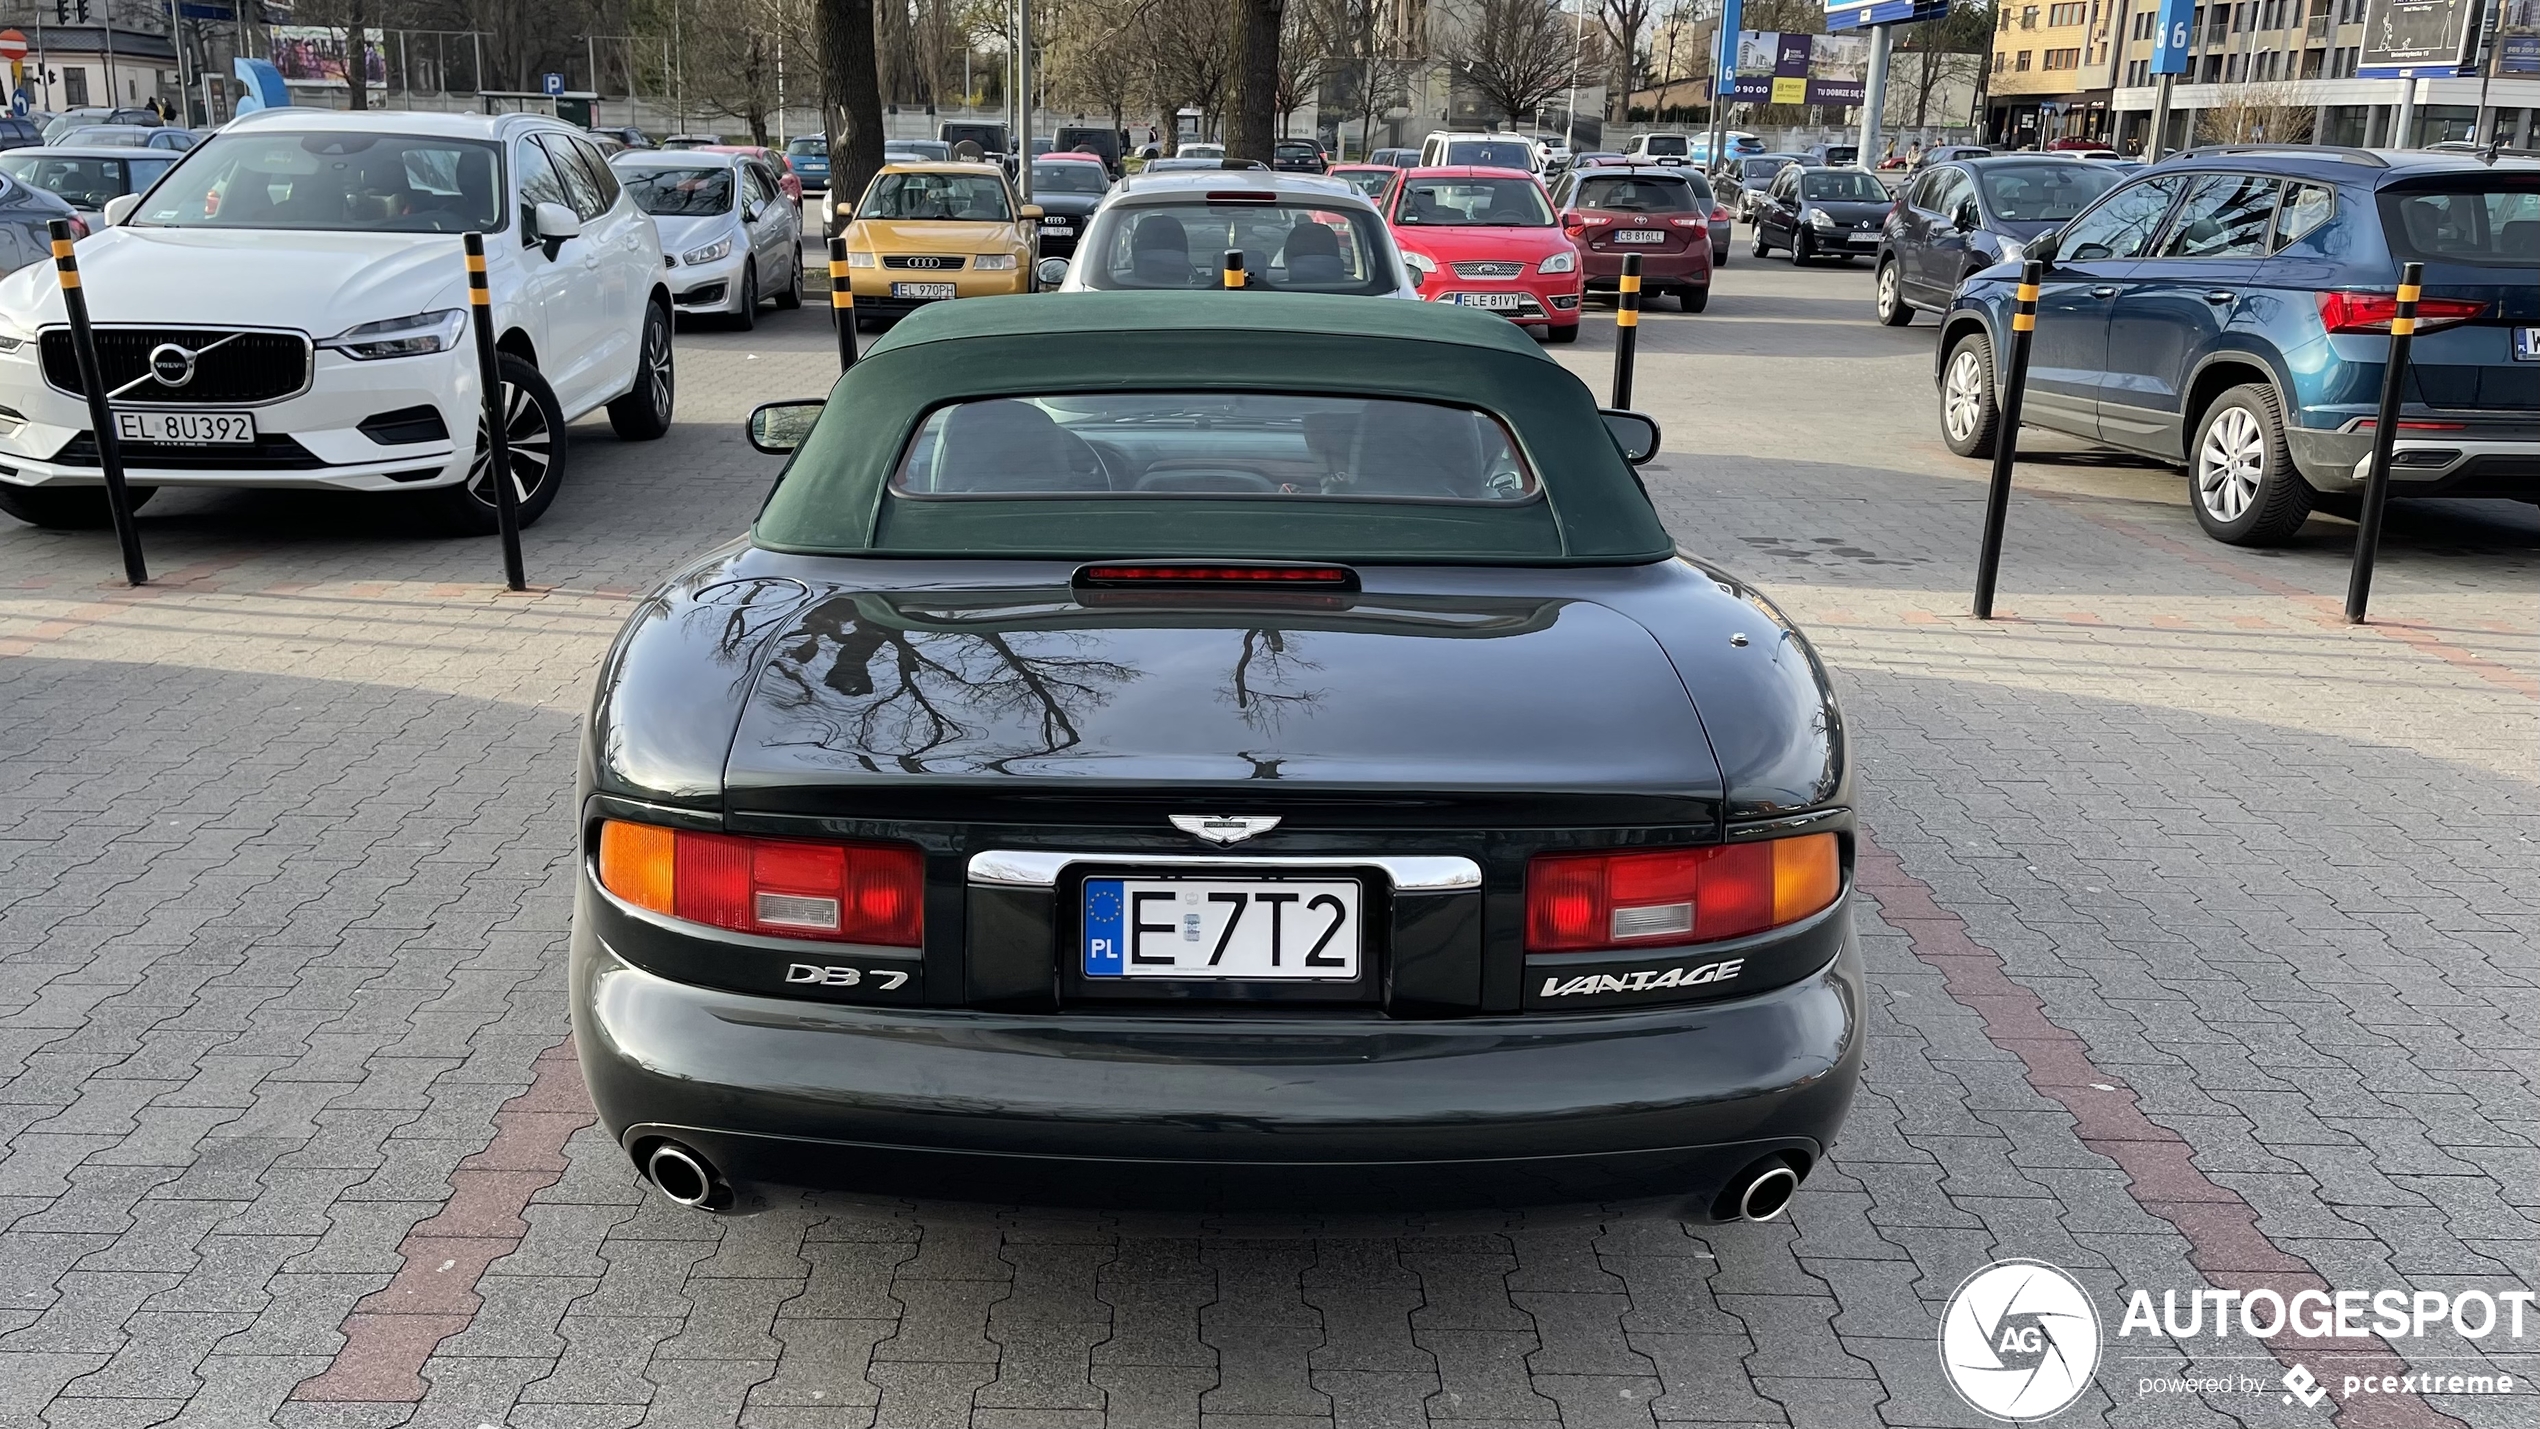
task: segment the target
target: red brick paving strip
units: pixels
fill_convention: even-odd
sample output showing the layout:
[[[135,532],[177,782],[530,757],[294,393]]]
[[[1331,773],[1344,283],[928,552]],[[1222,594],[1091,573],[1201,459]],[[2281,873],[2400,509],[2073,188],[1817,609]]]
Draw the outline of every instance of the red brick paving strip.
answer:
[[[475,1286],[488,1265],[517,1249],[528,1228],[522,1214],[534,1193],[559,1181],[567,1166],[564,1149],[569,1136],[595,1119],[569,1038],[536,1059],[532,1085],[494,1114],[497,1132],[486,1150],[464,1160],[449,1178],[453,1192],[439,1214],[415,1226],[399,1247],[404,1266],[387,1286],[357,1304],[342,1326],[346,1341],[326,1371],[299,1384],[292,1399],[328,1402],[418,1402],[426,1390],[419,1371],[442,1341],[467,1329],[481,1304]]]
[[[1883,920],[1906,934],[1917,958],[1941,973],[1950,996],[1979,1015],[1990,1041],[2021,1058],[2031,1086],[2072,1113],[2082,1145],[2116,1163],[2130,1177],[2129,1193],[2147,1212],[2172,1224],[2189,1243],[2191,1261],[2217,1288],[2272,1288],[2289,1300],[2303,1289],[2330,1290],[2327,1280],[2307,1261],[2279,1247],[2256,1224],[2256,1211],[2236,1192],[2213,1182],[2198,1168],[2183,1136],[2150,1120],[2120,1078],[2096,1066],[2080,1036],[2048,1020],[2039,996],[2010,977],[1998,953],[1974,941],[1961,917],[1938,904],[1929,886],[1905,870],[1899,858],[1878,847],[1864,828],[1859,837],[1856,881],[1877,898]],[[2352,1429],[2430,1429],[2461,1424],[2418,1396],[2352,1397],[2339,1408],[2335,1421]],[[2408,1368],[2387,1345],[2375,1340],[2367,1348],[2335,1351],[2339,1373],[2405,1374]],[[2291,1345],[2270,1341],[2266,1348],[2288,1369],[2298,1361]]]

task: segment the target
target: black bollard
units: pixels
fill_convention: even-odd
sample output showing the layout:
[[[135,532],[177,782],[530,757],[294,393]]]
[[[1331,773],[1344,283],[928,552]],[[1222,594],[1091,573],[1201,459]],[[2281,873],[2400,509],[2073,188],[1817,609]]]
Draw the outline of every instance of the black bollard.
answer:
[[[1623,255],[1617,302],[1617,327],[1613,382],[1612,408],[1630,410],[1634,372],[1637,327],[1640,313],[1642,274],[1642,254],[1635,252]]]
[[[2391,327],[2391,337],[2352,564],[2344,615],[2348,624],[2364,624],[2388,494],[2390,464],[2404,398],[2407,371],[2423,274],[2423,263],[2410,261],[2403,266]]]
[[[828,270],[831,288],[831,300],[842,372],[854,365],[858,358],[854,303],[846,241],[842,233],[829,238]]]
[[[72,338],[76,364],[89,411],[113,525],[116,532],[129,585],[136,587],[147,582],[148,576],[125,478],[116,423],[102,375],[81,279],[74,254],[70,220],[56,218],[49,222],[51,245]]]
[[[1997,396],[1998,421],[1993,467],[1985,515],[1972,612],[1977,619],[1991,619],[2016,451],[2022,401],[2035,325],[2042,265],[2033,259],[2023,265],[2012,323],[2009,371]]]
[[[507,421],[482,234],[471,231],[463,236],[468,285],[488,441],[488,479],[493,484],[507,588],[515,592],[527,589],[520,536],[518,498],[507,437]]]
[[[1231,248],[1224,252],[1222,263],[1222,286],[1230,290],[1238,290],[1247,287],[1247,278],[1244,253],[1241,249]]]

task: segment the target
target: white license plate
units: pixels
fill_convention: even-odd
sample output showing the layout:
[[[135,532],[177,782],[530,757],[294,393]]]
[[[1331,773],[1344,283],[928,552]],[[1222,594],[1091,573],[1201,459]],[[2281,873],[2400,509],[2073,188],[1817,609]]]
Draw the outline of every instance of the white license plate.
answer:
[[[252,414],[242,412],[183,412],[117,411],[116,418],[119,439],[126,441],[195,445],[225,445],[252,444],[258,439]]]
[[[1855,246],[1874,245],[1879,241],[1879,234],[1873,231],[1856,233],[1849,236],[1848,241]]]
[[[2514,330],[2513,355],[2516,360],[2540,362],[2540,327],[2521,327]]]
[[[1661,230],[1620,230],[1613,235],[1613,241],[1622,244],[1663,244],[1666,235]]]
[[[1084,884],[1083,966],[1086,977],[1103,978],[1347,981],[1360,975],[1362,885],[1352,880],[1287,880],[1094,878]]]
[[[892,297],[899,298],[928,300],[951,299],[956,298],[957,286],[950,282],[893,282],[892,287]]]
[[[1493,310],[1518,310],[1523,304],[1521,295],[1510,293],[1463,293],[1452,295],[1452,300],[1464,306]]]
[[[1052,231],[1065,232],[1072,230],[1072,225],[1069,221],[1059,220],[1044,220],[1040,226],[1045,231]]]

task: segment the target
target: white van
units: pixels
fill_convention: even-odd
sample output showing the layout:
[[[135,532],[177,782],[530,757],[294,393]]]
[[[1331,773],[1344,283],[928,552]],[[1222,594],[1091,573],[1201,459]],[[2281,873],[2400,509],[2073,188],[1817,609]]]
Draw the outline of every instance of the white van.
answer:
[[[1487,167],[1533,172],[1539,167],[1539,155],[1534,145],[1522,136],[1504,133],[1438,131],[1427,136],[1421,152],[1420,167]]]

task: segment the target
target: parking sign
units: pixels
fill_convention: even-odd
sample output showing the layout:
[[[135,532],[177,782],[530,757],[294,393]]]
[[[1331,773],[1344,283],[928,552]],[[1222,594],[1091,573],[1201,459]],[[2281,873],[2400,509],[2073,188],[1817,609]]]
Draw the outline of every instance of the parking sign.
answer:
[[[2150,70],[2153,75],[2177,75],[2188,72],[2196,10],[2194,0],[2162,0],[2159,10],[2159,24]]]
[[[560,73],[549,72],[542,75],[542,91],[546,96],[561,96],[565,91],[565,76]]]

